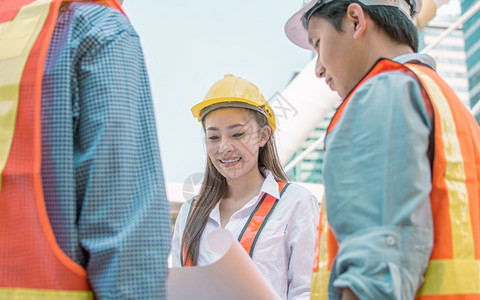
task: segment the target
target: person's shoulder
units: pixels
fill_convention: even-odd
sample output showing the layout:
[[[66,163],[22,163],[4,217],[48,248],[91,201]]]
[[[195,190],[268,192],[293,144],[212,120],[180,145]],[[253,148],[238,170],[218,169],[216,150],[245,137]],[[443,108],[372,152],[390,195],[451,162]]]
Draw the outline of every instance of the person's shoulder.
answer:
[[[75,28],[81,32],[93,32],[96,34],[102,34],[106,37],[113,36],[121,32],[127,31],[129,34],[136,35],[136,33],[126,16],[119,11],[113,8],[98,4],[85,2],[73,2],[68,9],[69,13],[73,19],[72,24]]]
[[[406,66],[405,69],[401,69],[395,70],[394,71],[388,70],[384,72],[379,73],[375,75],[370,78],[364,83],[367,85],[374,85],[379,82],[386,83],[392,85],[393,87],[397,86],[398,87],[400,83],[415,82],[416,82],[415,78],[409,73],[404,71],[408,69],[407,68]]]
[[[313,191],[297,183],[290,183],[282,195],[278,204],[285,208],[294,215],[302,215],[307,216],[318,215],[319,209],[319,201],[317,197],[313,192]]]
[[[195,196],[187,200],[182,204],[181,209],[182,210],[190,211],[191,208],[193,204],[196,200],[198,196]]]
[[[198,195],[195,196],[185,201],[186,202],[182,205],[191,206],[194,201],[196,201],[196,200],[198,197]]]
[[[196,196],[194,197],[189,199],[184,202],[180,207],[179,212],[178,210],[177,220],[181,220],[186,221],[186,219],[190,213],[192,205],[196,198]]]
[[[282,197],[285,197],[294,196],[297,198],[315,198],[315,196],[312,191],[311,191],[305,187],[297,183],[290,182],[285,188],[284,193],[283,191]]]
[[[355,128],[360,132],[366,130],[371,130],[378,131],[378,126],[373,126],[375,122],[390,122],[395,119],[401,123],[405,116],[410,116],[414,113],[421,115],[427,125],[430,118],[428,114],[425,100],[423,96],[423,85],[416,76],[409,72],[407,67],[395,70],[383,72],[371,77],[355,90],[348,105],[343,112],[352,116],[366,115],[370,116],[369,118],[363,117],[361,122],[357,123]],[[360,119],[351,118],[350,121],[342,121],[346,124]]]
[[[408,69],[405,66],[405,70],[399,69],[397,70],[381,72],[369,78],[355,90],[355,94],[351,95],[355,98],[367,96],[371,96],[373,94],[378,94],[389,95],[389,97],[404,97],[403,93],[413,90],[419,91],[420,87],[420,84],[414,76],[410,73],[404,71]]]
[[[399,86],[399,83],[403,83],[407,84],[410,82],[418,82],[415,76],[412,72],[408,65],[409,64],[418,64],[426,66],[432,68],[434,71],[436,67],[436,62],[430,56],[425,54],[414,53],[412,54],[408,54],[397,57],[396,59],[391,62],[395,63],[399,66],[393,68],[389,67],[384,69],[380,72],[370,78],[367,82],[383,81],[390,83],[394,86]],[[377,63],[382,63],[384,61],[390,61],[385,59],[380,61]]]

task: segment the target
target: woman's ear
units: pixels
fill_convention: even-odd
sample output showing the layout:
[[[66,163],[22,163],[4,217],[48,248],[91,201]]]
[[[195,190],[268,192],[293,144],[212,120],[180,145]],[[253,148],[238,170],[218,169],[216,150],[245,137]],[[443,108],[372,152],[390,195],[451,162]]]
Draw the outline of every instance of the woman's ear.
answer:
[[[260,145],[258,146],[262,147],[265,146],[265,145],[270,137],[272,133],[272,129],[268,126],[266,125],[261,129],[260,136],[261,134]]]
[[[366,28],[366,16],[363,9],[360,4],[356,3],[353,3],[348,6],[347,10],[346,17],[347,22],[349,22],[348,25],[352,31],[352,36],[354,39],[358,39],[364,32]]]

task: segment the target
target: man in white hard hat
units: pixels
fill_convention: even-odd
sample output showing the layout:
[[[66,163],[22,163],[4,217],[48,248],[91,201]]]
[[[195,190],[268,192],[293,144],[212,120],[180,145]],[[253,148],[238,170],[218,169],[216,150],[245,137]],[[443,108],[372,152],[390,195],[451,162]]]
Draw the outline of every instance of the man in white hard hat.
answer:
[[[312,299],[465,299],[480,299],[480,230],[479,226],[480,130],[478,124],[452,90],[435,72],[435,63],[430,56],[417,53],[418,41],[417,32],[412,20],[421,8],[421,2],[413,0],[323,0],[311,2],[290,18],[285,27],[288,38],[298,46],[313,50],[318,54],[315,72],[318,77],[324,78],[331,89],[336,91],[343,99],[327,130],[324,167],[325,199],[323,203],[312,283]]]

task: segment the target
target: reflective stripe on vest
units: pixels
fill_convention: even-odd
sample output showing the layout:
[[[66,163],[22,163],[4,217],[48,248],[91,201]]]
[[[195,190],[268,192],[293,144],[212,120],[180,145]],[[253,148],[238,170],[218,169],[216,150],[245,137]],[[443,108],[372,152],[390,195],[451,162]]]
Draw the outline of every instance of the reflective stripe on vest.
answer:
[[[264,192],[260,201],[257,205],[247,221],[238,238],[238,240],[245,250],[246,250],[250,257],[252,257],[256,242],[268,219],[279,200],[271,195]],[[277,182],[279,190],[280,199],[289,183],[284,182]],[[191,205],[187,220],[195,207],[195,199]],[[185,266],[189,267],[193,265],[187,257],[187,262]],[[181,257],[182,264],[184,254],[182,250]]]
[[[480,176],[480,131],[476,121],[463,105],[452,90],[444,81],[439,79],[435,71],[425,66],[410,64],[406,65],[414,71],[426,89],[434,106],[435,139],[435,150],[431,197],[434,226],[434,246],[423,284],[417,295],[421,299],[431,299],[433,295],[438,297],[454,295],[456,299],[480,299],[480,226],[479,222]]]
[[[480,191],[480,130],[476,121],[457,97],[454,92],[438,75],[435,71],[425,66],[413,64],[404,65],[384,59],[379,61],[343,102],[338,109],[327,130],[328,135],[340,119],[344,109],[357,88],[370,78],[383,72],[393,71],[402,72],[416,79],[422,88],[426,107],[432,117],[434,134],[434,150],[432,178],[432,190],[430,194],[434,227],[434,246],[425,276],[425,280],[416,297],[423,300],[432,299],[480,299],[480,213],[479,209]],[[312,299],[327,299],[328,285],[331,268],[338,246],[332,232],[329,228],[323,203],[322,204],[322,216],[319,231],[312,281]]]
[[[278,202],[278,199],[269,194],[264,194],[261,201],[260,201],[255,209],[250,216],[249,220],[246,222],[245,226],[240,234],[238,239],[240,243],[247,252],[251,258],[252,257],[255,244],[260,234],[273,210]],[[284,182],[278,182],[279,192],[281,197],[288,183]]]
[[[85,269],[66,256],[56,242],[48,217],[44,201],[41,174],[41,92],[44,66],[51,37],[55,26],[61,0],[1,0],[0,5],[0,89],[0,103],[2,110],[0,119],[0,299],[93,299]],[[110,6],[119,6],[112,0]]]
[[[319,224],[317,228],[318,236],[316,241],[314,265],[313,268],[311,288],[311,299],[328,299],[327,295],[330,272],[337,250],[337,244],[334,236],[328,225],[325,206],[325,196],[322,200],[320,208],[320,215]]]

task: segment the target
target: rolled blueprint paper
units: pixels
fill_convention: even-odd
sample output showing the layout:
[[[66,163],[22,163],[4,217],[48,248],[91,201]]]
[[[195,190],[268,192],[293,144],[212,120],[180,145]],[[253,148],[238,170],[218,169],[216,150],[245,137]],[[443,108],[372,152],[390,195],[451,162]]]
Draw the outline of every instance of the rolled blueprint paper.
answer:
[[[173,268],[169,269],[168,285],[168,300],[189,300],[193,299],[197,300],[234,299],[260,299],[270,300],[280,299],[270,284],[262,275],[244,249],[228,230],[224,229],[218,229],[207,236],[207,244],[211,251],[217,254],[219,258],[215,263],[205,266],[182,268]]]

